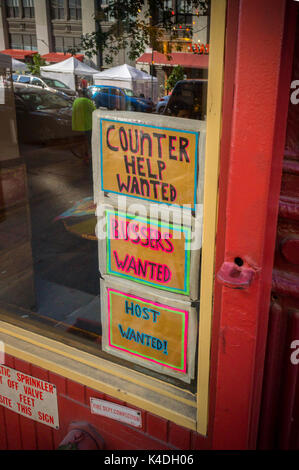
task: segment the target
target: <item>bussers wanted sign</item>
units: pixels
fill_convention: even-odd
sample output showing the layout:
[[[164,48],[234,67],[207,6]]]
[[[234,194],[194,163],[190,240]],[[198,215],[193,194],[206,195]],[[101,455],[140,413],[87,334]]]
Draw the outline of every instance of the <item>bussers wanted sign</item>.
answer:
[[[122,213],[106,210],[107,244],[107,273],[172,292],[187,295],[190,291],[190,246],[191,228],[170,224]]]

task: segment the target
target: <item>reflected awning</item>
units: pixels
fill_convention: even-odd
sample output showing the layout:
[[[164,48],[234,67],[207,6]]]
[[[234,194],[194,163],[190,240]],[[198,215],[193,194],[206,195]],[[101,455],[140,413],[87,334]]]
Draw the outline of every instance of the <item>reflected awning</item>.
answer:
[[[7,49],[0,51],[3,55],[4,54],[8,55],[15,59],[22,60],[23,58],[23,60],[28,57],[32,57],[33,55],[38,53],[38,51],[25,50],[21,49]]]
[[[153,56],[153,60],[154,64],[158,65],[167,66],[173,66],[180,65],[186,68],[208,68],[209,55],[205,54],[198,54],[183,52],[172,52],[168,57],[160,52],[154,51]],[[146,52],[137,59],[136,63],[141,64],[152,64],[152,52]]]
[[[54,63],[58,63],[63,61],[73,56],[72,55],[73,54],[68,53],[64,53],[50,52],[52,53],[48,53],[41,56],[44,59],[48,62]],[[83,61],[84,57],[84,54],[75,54],[74,57],[78,60]]]

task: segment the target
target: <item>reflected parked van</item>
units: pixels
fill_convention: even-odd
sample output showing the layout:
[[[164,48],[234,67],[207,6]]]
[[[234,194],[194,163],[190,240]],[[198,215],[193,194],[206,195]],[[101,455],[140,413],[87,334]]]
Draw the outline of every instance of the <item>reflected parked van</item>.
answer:
[[[207,104],[207,90],[208,80],[204,79],[189,79],[183,80],[177,82],[174,88],[163,113],[165,115],[202,120],[206,120]]]
[[[146,99],[140,96],[139,97],[135,96],[133,91],[130,89],[117,87],[113,86],[103,85],[95,85],[88,87],[87,92],[89,97],[94,101],[97,108],[101,107],[105,107],[109,109],[125,110],[141,112],[152,112],[154,108],[154,105],[151,99]]]
[[[75,99],[77,94],[76,95],[76,91],[71,89],[64,83],[59,80],[51,78],[45,77],[40,77],[32,75],[25,75],[13,74],[12,77],[14,83],[22,84],[24,86],[32,86],[45,89],[51,91],[59,93],[66,98],[70,98]]]

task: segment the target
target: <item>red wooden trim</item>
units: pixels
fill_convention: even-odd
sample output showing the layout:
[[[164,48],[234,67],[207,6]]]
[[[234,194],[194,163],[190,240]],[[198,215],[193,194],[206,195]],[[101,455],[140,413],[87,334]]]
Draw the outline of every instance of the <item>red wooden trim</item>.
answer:
[[[235,74],[238,34],[239,0],[229,0],[227,4],[226,19],[226,31],[225,44],[224,67],[223,101],[222,108],[222,129],[220,155],[219,190],[218,215],[218,222],[216,252],[215,267],[217,273],[223,261],[225,245],[226,208],[227,190],[227,186],[226,182],[228,178],[229,166],[229,153],[231,138],[231,127],[233,111]],[[218,348],[220,344],[218,341],[221,334],[220,327],[221,295],[222,287],[220,284],[216,284],[215,288],[213,321],[212,326],[211,355],[210,388],[209,417],[207,438],[210,442],[210,447],[212,447],[212,438],[215,414],[215,402]]]
[[[256,437],[256,419],[259,409],[259,397],[262,378],[262,368],[271,286],[271,270],[269,266],[273,261],[274,245],[268,237],[271,230],[275,233],[274,217],[269,217],[270,204],[279,201],[279,190],[270,196],[270,183],[274,151],[277,103],[285,13],[285,0],[280,0],[240,0],[234,99],[232,114],[231,140],[229,150],[221,163],[220,174],[225,164],[226,178],[220,178],[220,185],[226,184],[227,193],[220,190],[219,206],[221,210],[217,233],[217,268],[221,262],[233,262],[236,257],[242,258],[245,269],[253,268],[256,274],[248,288],[236,289],[215,284],[215,315],[219,314],[219,328],[213,444],[213,449],[244,449],[253,448]],[[225,227],[221,225],[225,216]],[[267,226],[268,220],[272,226]]]
[[[290,357],[290,353],[293,350],[288,346],[299,337],[299,312],[294,312],[288,319],[288,327],[286,343],[286,356],[284,362],[285,366],[282,377],[283,383],[283,388],[280,400],[280,405],[283,412],[282,416],[280,418],[279,427],[280,431],[279,440],[279,449],[285,450],[296,449],[298,448],[298,441],[296,442],[298,434],[298,427],[296,430],[294,425],[295,417],[299,415],[296,414],[296,405],[298,407],[298,398],[296,401],[296,396],[298,397],[299,383],[298,370],[298,365],[292,364]]]
[[[250,438],[250,447],[255,447],[260,415],[259,408],[261,398],[266,344],[267,340],[269,304],[272,279],[272,272],[274,260],[277,220],[278,216],[280,191],[285,144],[289,102],[290,87],[295,40],[298,3],[292,0],[288,0],[287,3],[285,17],[281,51],[281,62],[278,86],[275,120],[275,124],[273,144],[273,152],[268,195],[268,209],[266,215],[264,247],[262,265],[264,269],[263,281],[267,281],[267,288],[261,289],[261,295],[259,311],[263,313],[258,326],[256,362],[254,377],[254,381],[253,406],[251,419]]]
[[[279,403],[284,359],[285,345],[285,337],[287,325],[287,315],[285,315],[281,306],[277,302],[273,302],[270,309],[267,351],[265,362],[265,367],[263,391],[263,397],[261,405],[262,410],[259,430],[258,449],[273,449],[275,442],[277,417],[279,413]]]

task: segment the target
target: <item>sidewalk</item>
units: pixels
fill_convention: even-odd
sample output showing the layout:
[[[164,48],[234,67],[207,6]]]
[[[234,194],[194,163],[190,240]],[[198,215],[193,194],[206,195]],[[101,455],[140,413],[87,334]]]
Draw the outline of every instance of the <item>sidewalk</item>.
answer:
[[[52,319],[54,325],[61,323],[68,325],[75,325],[78,319],[88,321],[98,329],[100,322],[98,256],[97,241],[83,239],[67,231],[62,222],[53,220],[59,215],[70,208],[78,201],[87,197],[92,196],[93,192],[90,168],[86,165],[67,148],[26,146],[20,149],[27,166],[28,185],[32,230],[32,245],[36,300],[35,309],[38,314]]]

